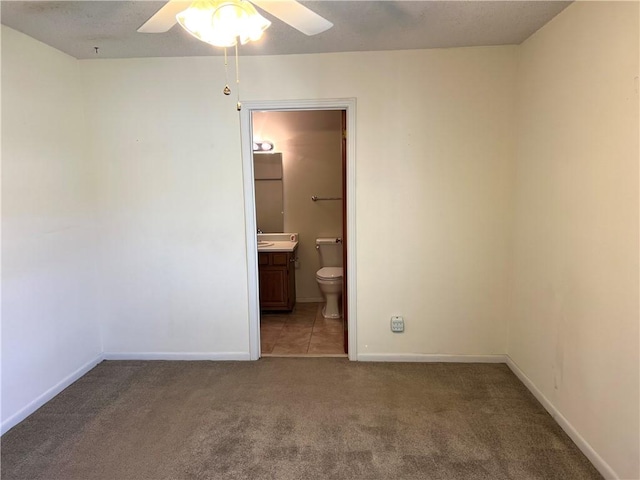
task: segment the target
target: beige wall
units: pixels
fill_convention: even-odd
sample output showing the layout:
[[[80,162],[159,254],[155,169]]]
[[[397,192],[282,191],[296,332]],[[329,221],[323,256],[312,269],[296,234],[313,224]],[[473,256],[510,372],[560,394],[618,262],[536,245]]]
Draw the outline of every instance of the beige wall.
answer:
[[[515,200],[514,287],[508,353],[530,379],[621,479],[639,479],[639,371],[638,250],[639,246],[638,137],[638,2],[582,2],[574,3],[522,45],[519,74]]]
[[[174,58],[104,61],[81,61],[89,130],[92,134],[92,155],[100,167],[101,220],[107,230],[103,238],[103,287],[110,297],[105,310],[109,319],[102,327],[104,350],[110,353],[154,353],[212,358],[249,359],[248,311],[242,177],[239,144],[238,114],[233,103],[229,109],[221,90],[211,88],[214,83],[211,58]]]
[[[3,431],[34,410],[33,401],[53,390],[68,377],[96,359],[101,352],[96,260],[99,255],[99,231],[95,221],[97,208],[95,167],[90,157],[78,61],[7,27],[1,27],[2,49],[2,325],[2,386],[2,427]]]
[[[356,189],[358,349],[359,354],[406,353],[496,354],[505,352],[509,258],[512,134],[517,47],[508,46],[414,51],[247,57],[242,59],[243,97],[247,100],[357,97],[355,185]],[[109,233],[105,280],[112,297],[110,319],[104,326],[104,346],[110,352],[212,352],[231,357],[248,353],[247,280],[239,122],[234,100],[221,94],[225,76],[221,57],[82,61],[94,155],[102,167],[103,200]],[[388,320],[394,313],[406,316],[406,334],[391,334]]]
[[[256,112],[253,117],[254,137],[274,141],[276,150],[283,153],[284,185],[284,218],[285,232],[296,232],[301,235],[297,256],[299,260],[296,276],[296,293],[298,301],[323,301],[314,275],[320,267],[318,252],[315,248],[315,239],[319,237],[342,237],[342,201],[311,202],[311,196],[332,197],[342,197],[341,111],[290,111],[286,112]]]
[[[638,3],[578,2],[520,46],[242,58],[243,98],[254,100],[356,97],[356,189],[358,354],[496,354],[507,353],[620,478],[638,478]],[[95,329],[100,326],[104,351],[116,353],[210,355],[220,358],[248,358],[247,277],[239,125],[234,99],[220,94],[224,76],[221,58],[171,58],[76,61],[4,27],[2,31],[3,280],[2,367],[3,420],[101,347]],[[389,315],[404,314],[408,331],[402,336],[389,333]],[[92,297],[92,277],[105,295],[102,302]],[[99,270],[94,279],[87,269],[90,264]]]

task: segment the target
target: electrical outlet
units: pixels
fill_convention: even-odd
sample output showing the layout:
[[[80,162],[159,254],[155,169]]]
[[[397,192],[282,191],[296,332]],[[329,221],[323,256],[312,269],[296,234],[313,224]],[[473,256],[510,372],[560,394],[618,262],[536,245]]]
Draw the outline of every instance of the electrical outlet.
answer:
[[[395,333],[400,333],[404,332],[404,321],[403,317],[399,316],[392,316],[391,319],[391,331]]]

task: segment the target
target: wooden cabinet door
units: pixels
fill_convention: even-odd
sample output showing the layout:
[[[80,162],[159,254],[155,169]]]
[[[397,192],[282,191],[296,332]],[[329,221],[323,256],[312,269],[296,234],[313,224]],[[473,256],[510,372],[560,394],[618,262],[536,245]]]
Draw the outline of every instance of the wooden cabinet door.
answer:
[[[280,266],[288,268],[289,264],[289,258],[290,254],[284,253],[272,253],[271,256],[271,260],[270,264],[274,266]]]
[[[294,258],[294,253],[270,252],[259,252],[259,288],[260,308],[263,310],[292,310],[295,304],[295,273],[293,260]]]
[[[287,283],[287,272],[282,269],[265,268],[260,270],[260,302],[262,307],[279,307],[283,309],[287,307],[287,292],[284,287]]]

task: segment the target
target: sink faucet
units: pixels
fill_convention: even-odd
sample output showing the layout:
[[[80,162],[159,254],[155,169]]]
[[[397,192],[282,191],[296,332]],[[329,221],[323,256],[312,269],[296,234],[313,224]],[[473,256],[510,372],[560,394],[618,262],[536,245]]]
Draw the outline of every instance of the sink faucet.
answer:
[[[262,230],[258,228],[257,230],[257,234],[263,234],[263,231]]]

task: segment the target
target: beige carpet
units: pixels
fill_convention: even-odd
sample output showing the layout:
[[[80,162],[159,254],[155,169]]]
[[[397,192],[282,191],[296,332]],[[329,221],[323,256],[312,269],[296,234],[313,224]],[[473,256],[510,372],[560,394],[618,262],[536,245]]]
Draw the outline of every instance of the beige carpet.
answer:
[[[112,479],[116,480],[205,479],[545,479],[595,479],[601,476],[516,377],[503,364],[430,364],[356,363],[337,358],[269,358],[254,362],[158,362],[122,361],[104,362],[1,438],[1,480],[27,479],[68,480]]]

